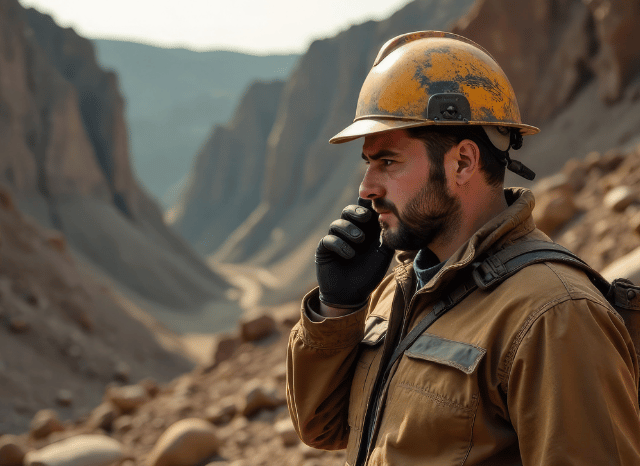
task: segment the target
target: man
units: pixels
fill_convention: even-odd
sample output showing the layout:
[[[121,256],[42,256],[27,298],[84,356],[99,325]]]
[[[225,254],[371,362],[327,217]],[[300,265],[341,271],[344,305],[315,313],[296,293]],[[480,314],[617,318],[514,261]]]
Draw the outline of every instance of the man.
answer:
[[[530,179],[533,173],[521,164],[510,159],[508,151],[521,145],[521,135],[536,134],[537,128],[522,124],[513,91],[499,66],[479,45],[454,34],[429,31],[398,36],[383,46],[363,86],[354,123],[330,141],[336,144],[364,137],[362,156],[367,166],[357,205],[348,206],[316,248],[318,288],[304,297],[301,320],[292,331],[289,344],[287,392],[290,414],[302,441],[319,449],[347,449],[348,465],[640,465],[640,413],[638,405],[638,363],[630,337],[621,319],[582,271],[565,264],[546,262],[528,266],[493,288],[463,288],[476,264],[509,247],[551,240],[535,227],[531,214],[535,199],[527,189],[503,189],[505,167]],[[394,250],[404,251],[397,256],[400,264],[385,277]]]

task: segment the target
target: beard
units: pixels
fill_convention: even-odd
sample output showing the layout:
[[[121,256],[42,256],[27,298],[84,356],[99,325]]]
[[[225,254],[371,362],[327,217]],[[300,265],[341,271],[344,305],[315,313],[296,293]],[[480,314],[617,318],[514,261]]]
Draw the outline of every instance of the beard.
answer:
[[[428,178],[420,190],[407,204],[401,214],[395,205],[386,199],[373,199],[373,205],[376,210],[387,210],[392,212],[398,220],[398,225],[395,231],[392,231],[386,222],[380,222],[381,230],[381,237],[384,244],[393,249],[407,251],[425,249],[436,240],[441,240],[452,236],[459,229],[461,211],[460,200],[451,194],[446,184],[446,178],[443,170],[432,170]]]

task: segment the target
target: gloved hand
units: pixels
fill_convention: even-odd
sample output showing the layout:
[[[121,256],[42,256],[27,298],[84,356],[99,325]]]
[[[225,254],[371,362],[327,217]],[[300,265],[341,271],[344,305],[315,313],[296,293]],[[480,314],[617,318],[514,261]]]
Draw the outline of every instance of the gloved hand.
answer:
[[[356,309],[365,305],[370,294],[383,279],[395,251],[380,243],[380,227],[378,221],[378,214],[371,209],[372,202],[358,197],[358,205],[349,205],[342,212],[341,218],[331,223],[329,232],[319,243],[315,253],[316,272],[321,302],[332,307]]]

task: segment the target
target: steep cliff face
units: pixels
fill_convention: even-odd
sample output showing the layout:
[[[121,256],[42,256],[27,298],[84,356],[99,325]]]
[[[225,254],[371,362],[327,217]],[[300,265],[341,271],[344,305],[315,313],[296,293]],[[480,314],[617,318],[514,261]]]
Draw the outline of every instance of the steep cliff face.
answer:
[[[3,113],[0,122],[0,175],[18,195],[63,195],[77,192],[84,195],[92,195],[103,198],[108,194],[108,186],[95,159],[87,155],[93,152],[91,143],[84,130],[83,118],[80,113],[78,95],[73,86],[51,67],[45,53],[40,47],[33,31],[25,22],[25,12],[16,1],[4,0],[0,3],[0,22],[3,32],[0,39],[0,107]]]
[[[219,247],[229,234],[239,226],[260,203],[261,188],[263,181],[267,138],[274,122],[278,104],[284,83],[278,80],[270,83],[257,82],[251,85],[242,99],[229,125],[216,127],[196,157],[187,187],[180,202],[166,214],[167,221],[181,232],[197,249],[206,253]]]
[[[457,23],[453,30],[482,44],[499,62],[509,77],[518,97],[523,121],[542,127],[540,135],[526,139],[523,149],[515,155],[527,163],[542,177],[560,169],[568,158],[583,156],[592,150],[605,151],[612,147],[630,144],[640,133],[640,112],[636,111],[640,88],[640,33],[635,26],[640,19],[640,4],[633,0],[573,0],[525,2],[521,3],[498,0],[478,0],[470,12]],[[520,179],[509,177],[512,183],[523,184]]]
[[[120,94],[116,75],[103,70],[97,65],[92,44],[71,30],[58,27],[50,17],[31,9],[25,10],[14,0],[0,0],[0,169],[0,182],[4,182],[15,195],[20,208],[36,217],[41,223],[62,230],[73,248],[143,297],[170,307],[196,306],[212,299],[223,299],[229,285],[207,267],[184,241],[165,226],[160,210],[139,186],[130,168],[127,130],[123,112],[124,102]]]
[[[33,31],[35,40],[57,72],[76,90],[80,113],[86,136],[90,142],[97,162],[106,181],[114,204],[126,215],[136,217],[139,212],[139,198],[141,194],[131,172],[127,141],[127,130],[124,119],[124,102],[119,92],[117,78],[114,73],[102,70],[97,64],[93,46],[90,41],[80,37],[71,28],[63,29],[56,25],[52,18],[33,9],[25,11],[25,19]]]
[[[597,81],[600,97],[604,101],[612,103],[620,99],[625,88],[639,70],[640,46],[640,33],[635,26],[640,18],[640,3],[630,0],[610,1],[576,0],[544,1],[517,3],[498,0],[478,0],[470,12],[457,23],[453,31],[477,41],[487,48],[501,65],[514,86],[523,115],[535,124],[543,124],[565,108],[582,89],[593,80]]]

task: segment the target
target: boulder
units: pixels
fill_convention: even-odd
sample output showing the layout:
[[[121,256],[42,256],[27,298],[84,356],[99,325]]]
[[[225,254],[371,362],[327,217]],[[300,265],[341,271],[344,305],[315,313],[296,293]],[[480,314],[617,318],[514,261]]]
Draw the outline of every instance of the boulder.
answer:
[[[603,202],[606,207],[616,212],[623,212],[629,205],[638,200],[638,194],[636,190],[628,186],[618,186],[609,191],[604,198]]]
[[[20,445],[17,437],[12,435],[5,435],[0,438],[0,466],[22,466],[25,454],[24,451]]]
[[[124,361],[120,361],[115,365],[114,375],[114,379],[126,383],[128,383],[130,379],[130,374],[131,370],[128,364]]]
[[[128,413],[132,412],[147,402],[149,399],[148,391],[142,385],[128,385],[130,386],[116,387],[109,387],[106,392],[106,399],[118,408],[124,413]]]
[[[276,330],[276,321],[271,317],[267,315],[262,315],[262,316],[249,320],[240,323],[240,331],[242,340],[248,342],[258,341],[267,337],[274,333]]]
[[[626,278],[637,284],[640,284],[640,246],[626,255],[618,259],[610,264],[602,270],[602,274],[607,280],[611,281],[616,278]]]
[[[631,218],[630,222],[630,226],[633,231],[637,234],[640,234],[640,212],[638,212]]]
[[[218,364],[231,358],[237,349],[240,345],[242,341],[241,339],[235,336],[229,335],[224,335],[219,338],[212,357],[212,363],[210,369],[217,366]]]
[[[52,410],[46,409],[37,412],[31,422],[30,429],[31,436],[36,439],[47,438],[52,432],[60,432],[65,430],[64,427],[60,421],[56,412]]]
[[[283,419],[275,424],[274,428],[276,432],[281,439],[285,447],[293,446],[298,444],[300,440],[296,431],[290,419]]]
[[[111,431],[114,422],[119,414],[119,409],[109,402],[107,402],[100,405],[92,411],[87,422],[88,427],[92,429],[102,429],[106,431]]]
[[[15,210],[15,204],[10,190],[6,186],[2,185],[0,188],[0,208],[6,211],[11,211],[11,212]]]
[[[147,466],[194,466],[205,461],[217,453],[220,445],[213,426],[208,422],[202,419],[191,418],[179,421],[170,426],[160,437],[149,455],[147,461]]]
[[[73,394],[70,390],[66,389],[61,389],[57,392],[56,397],[56,403],[61,406],[66,407],[70,406],[73,402]]]
[[[156,396],[159,393],[160,389],[157,382],[152,378],[145,378],[138,383],[138,385],[142,386],[147,391],[148,395],[152,398]]]
[[[17,317],[11,317],[8,319],[9,329],[12,333],[18,334],[25,333],[29,331],[31,327],[29,323],[25,320],[21,318]]]
[[[133,420],[132,416],[128,415],[124,415],[115,419],[112,424],[112,430],[121,434],[130,431],[133,427]]]
[[[263,409],[273,409],[282,405],[285,401],[278,396],[274,386],[257,379],[250,382],[247,386],[244,405],[241,411],[245,417],[249,417],[253,416]]]
[[[80,435],[57,442],[39,450],[32,451],[26,454],[24,460],[24,466],[106,466],[119,461],[125,457],[123,446],[117,440],[101,435]]]
[[[222,399],[219,404],[209,407],[205,412],[205,416],[207,420],[215,425],[224,425],[230,422],[234,418],[238,411],[238,409],[234,401],[230,398]]]
[[[537,203],[536,208],[533,213],[537,228],[550,235],[552,234],[569,221],[580,211],[575,203],[573,195],[567,190],[556,190],[541,197]]]
[[[61,253],[65,253],[67,249],[66,241],[65,237],[61,234],[56,234],[52,233],[45,239],[45,244],[52,249]]]

